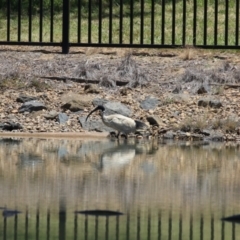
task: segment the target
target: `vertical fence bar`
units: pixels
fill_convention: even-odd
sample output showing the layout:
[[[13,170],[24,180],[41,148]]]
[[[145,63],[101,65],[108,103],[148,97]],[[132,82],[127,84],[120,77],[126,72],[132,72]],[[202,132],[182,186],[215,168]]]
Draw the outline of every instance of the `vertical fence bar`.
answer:
[[[238,46],[239,44],[239,0],[236,0],[236,26],[235,30],[236,28],[235,33],[236,31],[235,36],[235,45]]]
[[[126,229],[126,240],[129,240],[130,238],[130,217],[128,212],[127,214]]]
[[[10,1],[7,1],[7,41],[10,41],[10,11],[11,13],[10,9],[11,9]]]
[[[183,14],[182,12],[183,17],[182,22],[183,20],[182,31],[182,45],[185,46],[186,44],[186,1],[188,0],[183,0]]]
[[[140,0],[141,7],[140,14],[140,44],[143,44],[144,40],[144,0]]]
[[[110,217],[106,216],[106,220],[105,229],[105,240],[108,240],[109,238],[109,218]]]
[[[120,8],[119,12],[120,11],[119,26],[119,43],[122,44],[123,38],[122,32],[123,30],[123,0],[120,0]]]
[[[81,41],[81,0],[78,0],[78,43],[82,42]]]
[[[134,16],[133,11],[134,4],[134,0],[130,0],[130,44],[133,44],[133,20]]]
[[[20,43],[21,39],[21,9],[22,7],[21,0],[18,0],[18,40]]]
[[[233,240],[237,239],[235,237],[235,223],[232,223],[232,240]]]
[[[16,214],[14,218],[14,240],[18,240],[17,239],[18,234],[17,236],[18,229],[17,231],[18,227],[18,214]]]
[[[165,0],[162,0],[162,17],[161,21],[162,19],[161,32],[161,44],[164,45],[165,43]]]
[[[212,214],[211,219],[211,240],[214,240],[214,217]]]
[[[59,220],[58,231],[58,240],[66,240],[66,226],[67,218],[66,207],[66,203],[65,198],[60,198],[59,201],[59,212],[58,216]]]
[[[158,240],[161,240],[161,212],[158,212]]]
[[[169,214],[168,227],[168,240],[171,240],[172,238],[172,215],[171,210]]]
[[[214,13],[215,11],[214,16],[214,43],[215,47],[217,44],[217,40],[218,42],[217,38],[218,32],[218,0],[215,0],[215,9]]]
[[[176,17],[175,19],[176,11],[176,4],[175,0],[172,0],[172,44],[175,45],[175,27]]]
[[[227,0],[225,2],[226,6],[225,4],[225,44],[227,47],[228,43],[228,27],[229,23],[228,25],[229,11],[229,1]]]
[[[29,0],[29,9],[28,13],[29,15],[28,19],[29,23],[28,30],[28,41],[31,42],[32,40],[32,0]]]
[[[179,225],[179,240],[182,240],[182,215],[180,212]]]
[[[140,210],[138,210],[137,219],[137,239],[140,240],[141,236],[141,235],[140,232],[141,234],[140,221]]]
[[[148,228],[147,232],[148,238],[146,239],[151,240],[151,214],[149,209],[148,216]]]
[[[99,25],[98,28],[99,28],[98,31],[98,42],[101,43],[102,41],[102,0],[99,0],[99,14],[98,18],[99,16],[98,25]]]
[[[51,0],[50,5],[50,42],[53,42],[53,26],[54,12],[54,0]]]
[[[119,216],[116,216],[116,240],[119,240]]]
[[[28,240],[28,210],[26,210],[25,221],[25,240]]]
[[[63,54],[67,54],[69,51],[69,29],[70,25],[69,20],[69,0],[63,0],[63,15],[62,20],[63,18],[62,29],[62,52]]]
[[[89,4],[88,5],[88,43],[91,43],[91,29],[92,17],[91,13],[92,15],[92,5],[91,0],[88,0]]]
[[[207,10],[208,0],[204,0],[204,20],[203,29],[204,27],[203,32],[204,30],[203,35],[203,44],[206,45],[207,43]]]
[[[95,219],[95,239],[98,240],[98,216],[96,216]]]
[[[42,37],[43,33],[42,35],[43,29],[43,0],[40,0],[40,4],[39,9],[40,13],[39,14],[39,41],[42,42]]]
[[[48,208],[47,217],[47,232],[46,237],[47,235],[47,240],[51,239],[50,238],[50,211]]]
[[[221,228],[221,240],[224,240],[225,238],[225,225],[224,221],[222,221]]]
[[[85,240],[89,239],[88,238],[88,217],[86,214],[85,219]]]
[[[154,42],[154,33],[155,23],[154,25],[155,17],[155,1],[153,0],[151,2],[151,43],[153,46]]]
[[[40,239],[39,238],[39,209],[37,210],[36,219],[36,240]]]
[[[196,39],[197,35],[196,37],[197,25],[197,0],[193,0],[193,44],[195,47],[196,43]]]
[[[109,42],[111,45],[112,41],[112,6],[113,8],[112,4],[112,0],[109,0]]]
[[[7,217],[4,217],[3,231],[3,239],[6,240],[7,240]]]
[[[190,218],[190,225],[189,238],[191,240],[193,239],[193,217],[191,213]]]
[[[203,236],[204,230],[204,224],[203,215],[201,215],[200,222],[200,240],[203,240],[204,238],[204,234]]]
[[[77,240],[78,238],[78,216],[79,215],[75,214],[74,219],[74,240]]]

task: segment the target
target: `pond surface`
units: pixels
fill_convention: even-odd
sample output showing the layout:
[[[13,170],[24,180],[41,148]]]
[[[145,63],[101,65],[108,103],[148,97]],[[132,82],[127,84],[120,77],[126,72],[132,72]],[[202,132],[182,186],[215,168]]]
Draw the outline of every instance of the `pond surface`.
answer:
[[[141,141],[131,140],[126,141],[96,140],[62,139],[41,139],[1,138],[0,143],[0,204],[2,215],[0,219],[0,235],[4,239],[239,239],[240,233],[240,224],[222,221],[222,217],[240,214],[240,153],[238,145],[218,143],[202,143]]]

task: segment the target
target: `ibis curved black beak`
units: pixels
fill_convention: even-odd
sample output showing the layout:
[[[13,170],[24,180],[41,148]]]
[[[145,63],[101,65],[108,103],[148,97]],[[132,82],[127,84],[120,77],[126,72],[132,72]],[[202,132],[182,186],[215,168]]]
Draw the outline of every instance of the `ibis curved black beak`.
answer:
[[[85,121],[87,121],[88,117],[89,118],[91,114],[98,110],[104,111],[106,109],[102,106],[100,105],[98,106],[90,112],[87,116]]]

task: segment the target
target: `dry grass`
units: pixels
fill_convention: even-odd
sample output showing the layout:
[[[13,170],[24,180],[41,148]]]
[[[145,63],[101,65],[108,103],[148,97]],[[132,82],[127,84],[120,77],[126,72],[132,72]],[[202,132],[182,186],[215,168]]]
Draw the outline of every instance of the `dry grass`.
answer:
[[[182,131],[187,132],[196,132],[196,131],[205,129],[209,127],[210,125],[209,126],[207,115],[203,115],[205,116],[195,117],[190,117],[185,119],[180,123],[179,127]]]

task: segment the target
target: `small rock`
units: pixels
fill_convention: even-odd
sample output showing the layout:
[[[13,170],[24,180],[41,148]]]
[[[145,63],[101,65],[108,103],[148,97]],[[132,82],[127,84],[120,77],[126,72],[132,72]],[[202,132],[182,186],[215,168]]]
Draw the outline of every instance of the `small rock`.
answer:
[[[100,91],[98,87],[96,85],[92,84],[87,84],[86,86],[85,84],[84,91],[86,93],[99,93]]]
[[[196,91],[197,94],[202,94],[207,93],[207,90],[205,86],[201,85]]]
[[[56,119],[58,115],[58,112],[54,110],[50,111],[49,113],[44,115],[45,118],[48,119]]]
[[[146,118],[150,125],[155,125],[159,126],[162,125],[162,122],[158,116],[150,115],[152,116],[147,116]]]
[[[198,101],[198,106],[207,107],[209,105],[209,101],[208,100],[204,100],[202,99]]]

